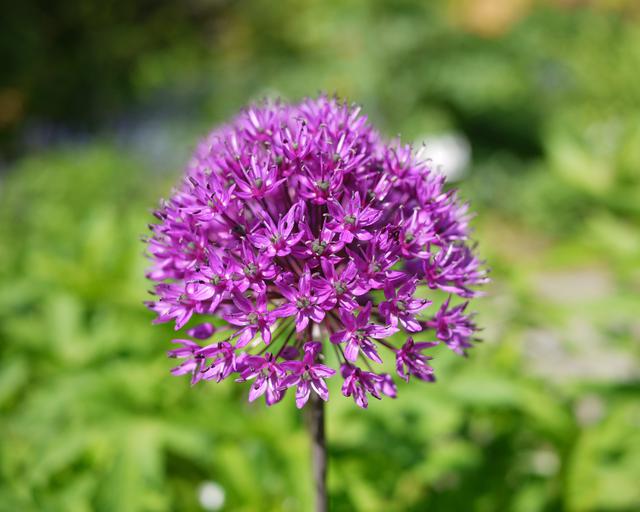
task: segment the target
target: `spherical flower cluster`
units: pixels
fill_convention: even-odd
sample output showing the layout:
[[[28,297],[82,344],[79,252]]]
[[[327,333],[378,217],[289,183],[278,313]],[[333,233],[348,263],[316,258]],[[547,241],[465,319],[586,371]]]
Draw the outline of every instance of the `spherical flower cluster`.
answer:
[[[471,345],[476,327],[464,308],[487,278],[469,240],[467,206],[459,202],[455,191],[445,189],[444,178],[431,171],[429,162],[414,154],[410,146],[383,142],[358,109],[324,96],[295,106],[269,102],[243,111],[230,125],[217,129],[200,143],[188,167],[183,185],[154,213],[160,222],[152,225],[147,247],[153,264],[147,276],[156,283],[149,307],[158,314],[156,322],[174,322],[178,331],[194,317],[200,320],[168,355],[183,359],[173,374],[190,374],[193,383],[203,380],[219,382],[233,375],[238,382],[250,382],[249,401],[264,395],[269,406],[281,400],[289,388],[295,388],[296,405],[302,408],[312,393],[328,400],[327,379],[338,373],[343,377],[342,393],[365,408],[369,397],[396,396],[396,386],[391,375],[378,369],[390,353],[399,378],[434,381],[434,372],[424,351],[442,342],[461,355]],[[437,310],[424,296],[430,289],[445,292],[431,295],[448,297]],[[202,317],[213,315],[220,319],[215,326]],[[413,337],[425,334],[430,341],[414,342]],[[330,353],[338,368],[326,366]],[[214,334],[219,341],[206,343]]]

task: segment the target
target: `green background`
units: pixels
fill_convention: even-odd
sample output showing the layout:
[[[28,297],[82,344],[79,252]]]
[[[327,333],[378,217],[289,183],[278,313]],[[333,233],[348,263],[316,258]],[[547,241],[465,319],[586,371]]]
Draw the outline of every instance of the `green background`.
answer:
[[[232,383],[189,386],[188,379],[169,376],[171,327],[151,325],[152,315],[142,304],[146,297],[144,246],[140,240],[159,197],[168,195],[197,139],[244,104],[266,96],[295,100],[324,90],[358,102],[385,134],[416,142],[451,133],[470,143],[471,159],[458,185],[478,213],[473,223],[480,250],[493,271],[486,297],[475,302],[483,338],[466,359],[439,349],[435,361],[438,383],[399,385],[399,399],[376,402],[365,412],[340,395],[336,378],[328,411],[332,511],[640,511],[640,146],[640,9],[634,0],[461,0],[448,2],[328,0],[133,2],[123,0],[50,2],[32,0],[7,5],[0,22],[0,150],[0,511],[198,511],[201,485],[212,481],[225,491],[224,511],[310,511],[309,451],[303,422],[290,397],[274,408],[246,404],[246,386]]]

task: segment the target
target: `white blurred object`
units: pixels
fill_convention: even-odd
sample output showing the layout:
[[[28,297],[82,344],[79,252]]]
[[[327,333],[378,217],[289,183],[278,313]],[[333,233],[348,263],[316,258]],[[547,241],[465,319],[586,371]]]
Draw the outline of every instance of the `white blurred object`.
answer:
[[[531,462],[533,472],[542,476],[550,476],[556,473],[560,466],[560,461],[558,455],[550,449],[541,449],[533,453]]]
[[[460,179],[465,175],[471,160],[471,147],[467,139],[463,135],[452,133],[425,136],[416,143],[416,147],[419,151],[421,156],[432,161],[434,171],[446,176],[447,181],[456,181]]]
[[[602,399],[595,395],[586,395],[579,400],[574,408],[574,412],[579,424],[582,426],[590,426],[599,422],[605,414],[605,405]]]
[[[208,481],[203,483],[202,483],[198,489],[198,496],[200,504],[203,509],[210,511],[217,511],[221,509],[225,501],[225,493],[223,488],[215,482]]]

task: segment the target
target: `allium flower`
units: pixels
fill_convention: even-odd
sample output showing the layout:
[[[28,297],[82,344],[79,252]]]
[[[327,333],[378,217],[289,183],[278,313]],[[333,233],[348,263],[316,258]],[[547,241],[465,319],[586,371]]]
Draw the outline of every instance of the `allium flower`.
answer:
[[[349,397],[353,396],[355,403],[365,409],[368,405],[368,399],[367,394],[370,394],[376,398],[381,399],[380,393],[381,389],[384,384],[384,377],[375,373],[361,370],[358,366],[343,365],[341,369],[341,374],[344,379],[342,390],[344,396]]]
[[[247,345],[255,336],[259,331],[265,344],[269,345],[271,341],[271,327],[275,321],[275,313],[267,310],[267,299],[264,293],[255,293],[255,301],[254,303],[238,292],[234,292],[233,301],[235,308],[238,312],[230,313],[222,316],[229,323],[239,327],[239,328],[231,338],[236,338],[236,347],[241,348]]]
[[[266,401],[267,405],[272,405],[282,399],[283,395],[283,380],[285,372],[281,364],[276,362],[276,356],[268,353],[266,357],[260,356],[249,356],[245,359],[242,372],[241,370],[239,380],[240,382],[255,379],[250,389],[248,400],[251,402],[266,393]]]
[[[344,355],[347,360],[352,362],[356,362],[360,351],[370,359],[378,363],[383,363],[376,350],[376,346],[372,340],[386,338],[398,331],[394,326],[382,326],[369,323],[371,311],[371,302],[368,302],[366,306],[361,310],[357,317],[345,310],[340,310],[340,319],[345,329],[334,333],[329,336],[332,343],[345,343]]]
[[[432,358],[421,353],[422,350],[437,345],[437,342],[427,342],[415,343],[413,338],[409,337],[404,344],[401,349],[396,352],[396,369],[399,376],[408,382],[410,374],[416,376],[419,380],[434,381],[433,368],[426,362]]]
[[[427,327],[435,329],[436,337],[458,354],[464,355],[466,349],[472,347],[471,341],[477,328],[471,319],[472,315],[468,315],[464,313],[469,302],[465,302],[450,308],[450,297],[442,305],[434,317],[430,320],[426,322]]]
[[[311,342],[304,345],[304,355],[302,360],[293,360],[282,363],[281,367],[291,372],[284,380],[282,384],[285,389],[297,385],[296,398],[296,404],[298,408],[302,408],[306,403],[310,396],[311,388],[322,400],[328,401],[329,393],[324,379],[330,377],[337,372],[325,365],[316,362],[316,359],[322,348],[322,344],[317,342]]]
[[[414,298],[417,285],[417,279],[413,278],[408,281],[397,288],[389,282],[386,283],[384,290],[386,301],[379,304],[379,310],[386,322],[395,327],[400,323],[403,328],[410,332],[418,332],[422,330],[420,324],[416,318],[416,314],[429,305],[428,301]]]
[[[357,108],[326,97],[295,104],[268,103],[245,110],[229,125],[217,129],[199,144],[181,185],[155,213],[157,220],[147,246],[153,264],[147,276],[155,282],[155,300],[147,304],[158,315],[156,322],[174,322],[176,330],[192,324],[169,355],[183,360],[173,374],[191,374],[192,382],[225,380],[233,375],[238,382],[250,381],[249,401],[264,395],[268,406],[279,401],[294,387],[297,407],[305,406],[313,392],[326,401],[330,394],[325,381],[339,372],[343,380],[342,393],[365,408],[369,397],[396,396],[397,388],[388,370],[394,363],[398,377],[434,381],[434,372],[424,351],[442,343],[461,355],[470,347],[477,327],[464,310],[488,277],[469,237],[467,208],[410,146],[384,142]],[[444,296],[439,309],[429,314],[431,301]]]
[[[311,287],[311,274],[309,268],[306,267],[299,279],[299,283],[297,288],[287,285],[278,285],[278,289],[283,297],[288,301],[274,311],[274,314],[279,317],[286,317],[295,316],[296,331],[301,332],[308,326],[310,320],[316,323],[321,323],[325,315],[325,311],[322,306],[324,305],[324,300],[320,299]]]

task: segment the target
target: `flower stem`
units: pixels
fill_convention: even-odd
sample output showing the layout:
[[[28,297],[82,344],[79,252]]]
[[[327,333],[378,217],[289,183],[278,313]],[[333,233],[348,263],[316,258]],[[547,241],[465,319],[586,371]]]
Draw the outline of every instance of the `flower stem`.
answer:
[[[308,424],[311,440],[312,462],[315,492],[315,512],[328,512],[328,498],[326,484],[327,465],[325,435],[324,406],[324,401],[312,391],[309,402],[308,411]]]

